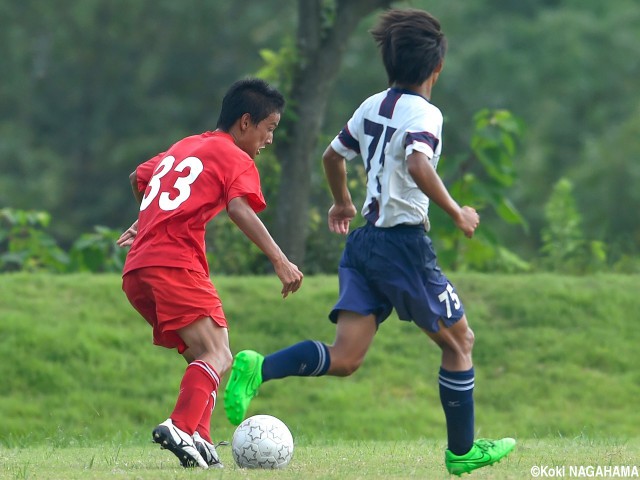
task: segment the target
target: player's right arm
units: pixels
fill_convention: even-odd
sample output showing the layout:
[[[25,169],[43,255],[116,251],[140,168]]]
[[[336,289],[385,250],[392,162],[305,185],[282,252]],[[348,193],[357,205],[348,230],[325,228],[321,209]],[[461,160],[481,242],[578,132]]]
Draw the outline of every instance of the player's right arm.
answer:
[[[328,213],[328,227],[332,232],[344,235],[348,233],[350,223],[357,213],[356,209],[352,201],[347,182],[346,161],[344,157],[337,152],[329,145],[323,155],[323,164],[326,178],[328,182],[333,198],[334,202]]]
[[[138,166],[129,176],[129,179],[134,197],[136,200],[138,205],[140,205],[143,199],[146,187],[158,161],[163,154],[160,154]],[[137,234],[138,228],[138,219],[124,232],[121,235],[116,242],[117,245],[121,247],[126,247],[131,246]],[[138,178],[138,171],[143,172],[145,178]]]
[[[407,158],[407,167],[409,173],[421,191],[446,212],[454,221],[457,226],[467,237],[471,238],[475,230],[479,224],[479,216],[473,207],[466,206],[460,207],[458,203],[453,199],[433,166],[429,161],[427,155],[419,151],[413,151]]]
[[[227,206],[227,211],[230,218],[251,241],[260,248],[269,259],[273,265],[276,274],[282,282],[283,287],[281,293],[285,299],[289,293],[295,293],[301,286],[303,279],[303,275],[295,264],[291,263],[274,240],[262,222],[249,204],[246,197],[240,196],[232,199]]]
[[[121,235],[116,242],[117,245],[121,247],[127,247],[132,245],[133,241],[137,234],[138,226],[138,220],[136,219],[130,227],[126,230]],[[139,191],[136,171],[134,170],[129,176],[129,178],[134,196],[139,206],[142,201],[144,195],[144,191]]]
[[[139,206],[142,201],[144,194],[144,190],[139,190],[138,180],[137,176],[137,172],[135,169],[129,176],[129,178],[132,189],[133,194]]]

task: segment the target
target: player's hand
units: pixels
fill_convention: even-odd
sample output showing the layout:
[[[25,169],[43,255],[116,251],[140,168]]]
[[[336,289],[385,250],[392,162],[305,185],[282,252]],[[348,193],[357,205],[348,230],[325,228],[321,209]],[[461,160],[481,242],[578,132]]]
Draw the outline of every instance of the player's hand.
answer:
[[[346,235],[349,231],[350,222],[355,216],[357,212],[352,202],[344,205],[339,205],[335,204],[329,209],[328,216],[328,226],[330,231],[339,234]]]
[[[477,212],[474,208],[467,206],[462,207],[459,215],[455,222],[458,228],[464,233],[466,237],[471,238],[479,224],[480,220],[479,214]]]
[[[118,246],[122,247],[126,247],[131,246],[137,234],[138,228],[138,221],[136,220],[126,231],[122,233],[118,240],[116,242]]]
[[[274,264],[275,273],[281,281],[283,286],[281,291],[283,298],[287,297],[289,293],[295,293],[301,286],[304,277],[302,273],[295,264],[291,263],[286,257],[282,262],[278,262]]]

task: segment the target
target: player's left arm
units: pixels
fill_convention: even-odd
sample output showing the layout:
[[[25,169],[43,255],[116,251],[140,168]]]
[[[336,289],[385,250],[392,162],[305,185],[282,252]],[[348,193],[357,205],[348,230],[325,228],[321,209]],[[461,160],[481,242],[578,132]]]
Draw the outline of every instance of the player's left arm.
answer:
[[[282,282],[282,288],[281,293],[285,299],[289,293],[295,293],[301,286],[303,279],[303,275],[295,264],[289,261],[284,253],[277,244],[261,220],[256,214],[245,196],[239,196],[230,200],[227,206],[227,210],[229,217],[252,242],[261,249],[263,253],[267,256],[273,265],[276,274]]]
[[[474,208],[467,206],[461,207],[453,198],[448,191],[426,154],[414,150],[407,158],[407,164],[408,172],[422,192],[426,195],[449,215],[454,221],[457,226],[467,237],[471,238],[475,230],[479,224],[479,216]]]
[[[323,164],[326,178],[332,194],[334,202],[328,213],[328,224],[330,231],[343,235],[348,233],[350,221],[354,218],[357,212],[351,198],[350,192],[348,188],[347,180],[346,161],[344,157],[337,152],[329,145],[323,155]]]

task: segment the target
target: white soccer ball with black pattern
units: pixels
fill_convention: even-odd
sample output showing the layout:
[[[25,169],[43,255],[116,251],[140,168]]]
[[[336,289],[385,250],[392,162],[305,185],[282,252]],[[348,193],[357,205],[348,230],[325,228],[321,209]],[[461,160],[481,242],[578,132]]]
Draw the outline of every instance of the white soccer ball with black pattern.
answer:
[[[286,467],[292,459],[294,447],[293,438],[287,426],[278,418],[268,415],[255,415],[244,420],[235,430],[232,440],[232,455],[237,465],[242,468],[252,468],[273,469]]]

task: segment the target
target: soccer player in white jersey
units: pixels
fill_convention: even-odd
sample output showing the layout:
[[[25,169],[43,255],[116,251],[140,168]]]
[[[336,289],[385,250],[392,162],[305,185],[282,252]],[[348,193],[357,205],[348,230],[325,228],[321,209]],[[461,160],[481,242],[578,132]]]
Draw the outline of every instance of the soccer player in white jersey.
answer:
[[[499,440],[474,439],[474,370],[472,362],[473,332],[469,327],[462,303],[454,287],[437,265],[436,256],[427,233],[429,229],[428,209],[431,201],[444,210],[467,237],[471,237],[479,224],[479,216],[473,207],[459,205],[450,195],[436,171],[442,147],[442,113],[430,101],[432,90],[443,67],[446,41],[438,20],[425,11],[393,9],[382,14],[376,27],[371,32],[380,49],[391,88],[367,98],[324,152],[323,164],[334,202],[328,213],[328,226],[333,233],[346,234],[356,213],[347,184],[346,161],[360,156],[364,162],[367,178],[367,196],[361,212],[368,223],[349,234],[339,266],[340,297],[328,317],[336,324],[336,336],[333,345],[307,340],[266,356],[251,350],[240,351],[234,359],[231,376],[225,391],[225,408],[230,421],[237,425],[244,419],[250,402],[263,382],[291,376],[351,375],[359,368],[381,323],[395,310],[401,320],[414,322],[442,351],[439,379],[440,397],[447,424],[448,447],[445,452],[445,465],[449,472],[457,475],[496,463],[515,447],[512,437]]]

